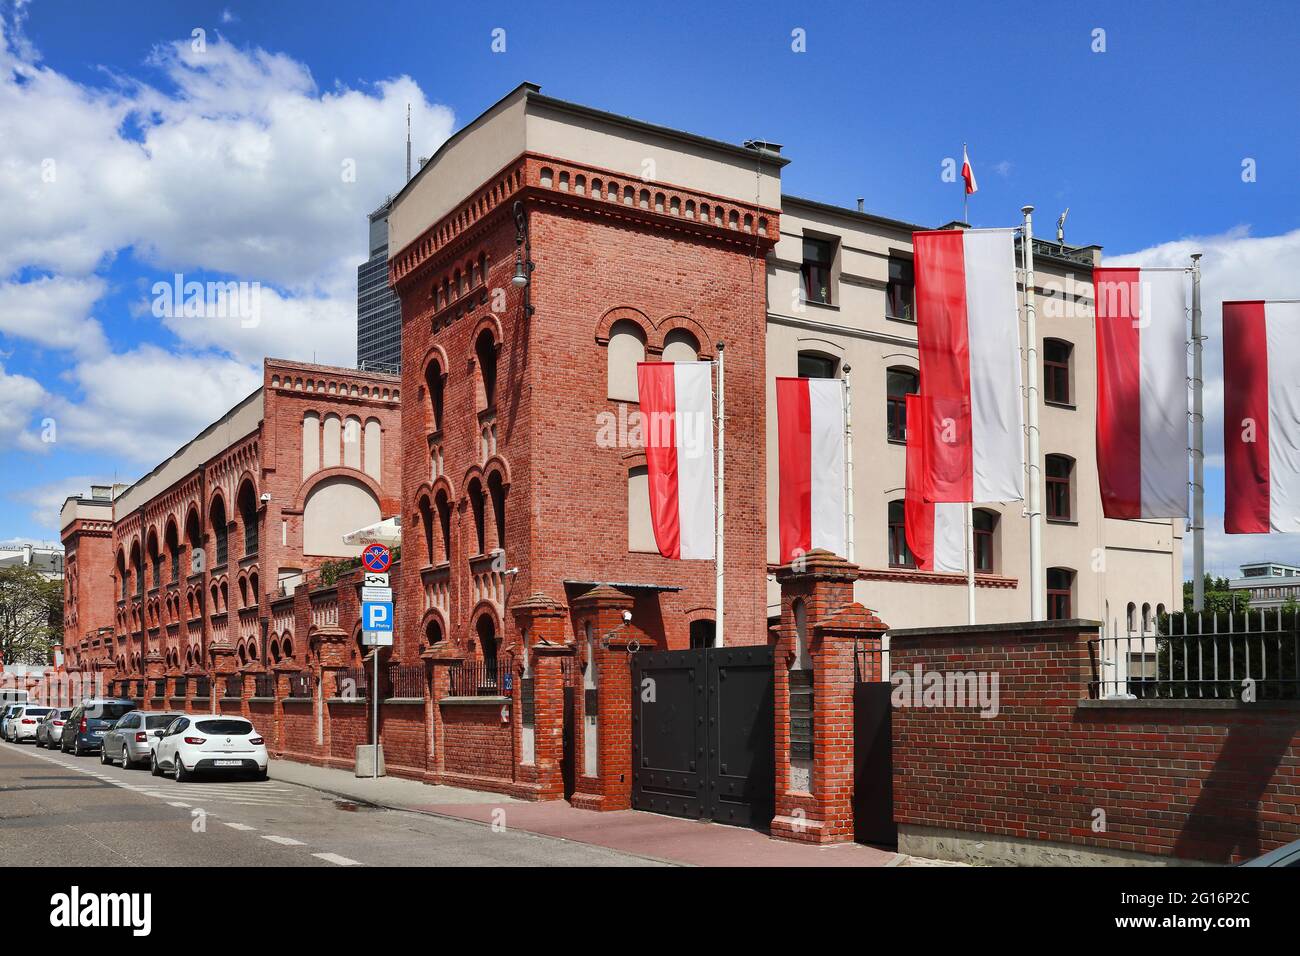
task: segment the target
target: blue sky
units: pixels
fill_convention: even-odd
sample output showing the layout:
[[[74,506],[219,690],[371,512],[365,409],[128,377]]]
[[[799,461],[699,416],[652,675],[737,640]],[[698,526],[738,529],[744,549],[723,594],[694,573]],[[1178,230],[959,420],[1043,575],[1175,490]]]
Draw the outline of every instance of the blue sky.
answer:
[[[861,195],[871,212],[935,225],[960,216],[961,189],[940,179],[941,163],[968,142],[981,187],[970,208],[975,225],[1011,224],[1025,201],[1037,205],[1044,234],[1069,205],[1068,238],[1153,263],[1178,262],[1194,244],[1206,251],[1206,314],[1214,331],[1222,297],[1300,294],[1300,141],[1294,68],[1300,25],[1292,3],[829,3],[814,12],[797,3],[513,5],[507,9],[421,3],[8,3],[0,3],[0,379],[0,537],[56,538],[56,503],[88,480],[132,480],[256,385],[255,363],[262,353],[345,362],[353,360],[355,265],[365,256],[365,213],[401,184],[405,103],[415,102],[417,154],[428,154],[448,134],[524,79],[549,94],[730,141],[763,138],[786,145],[785,192],[849,206]],[[178,270],[187,277],[262,283],[262,313],[255,329],[153,314],[150,290]],[[1226,568],[1250,555],[1300,559],[1300,546],[1213,535],[1210,566]],[[1217,408],[1218,352],[1211,341],[1206,403]],[[1221,513],[1222,472],[1211,466],[1208,512]],[[1213,413],[1207,428],[1215,466],[1221,425]],[[505,30],[505,53],[491,51],[495,29]],[[794,30],[804,30],[806,52],[792,50]],[[357,175],[342,183],[338,169],[350,160]],[[1255,161],[1255,182],[1241,178],[1246,159]]]

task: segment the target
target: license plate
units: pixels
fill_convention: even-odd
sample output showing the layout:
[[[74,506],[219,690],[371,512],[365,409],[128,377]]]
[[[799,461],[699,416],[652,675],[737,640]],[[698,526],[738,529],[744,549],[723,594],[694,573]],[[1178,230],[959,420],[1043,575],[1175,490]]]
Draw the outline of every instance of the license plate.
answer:
[[[104,736],[106,732],[104,731],[93,731],[94,735],[98,737],[102,737]]]
[[[214,760],[214,766],[240,766],[243,762],[239,760]]]

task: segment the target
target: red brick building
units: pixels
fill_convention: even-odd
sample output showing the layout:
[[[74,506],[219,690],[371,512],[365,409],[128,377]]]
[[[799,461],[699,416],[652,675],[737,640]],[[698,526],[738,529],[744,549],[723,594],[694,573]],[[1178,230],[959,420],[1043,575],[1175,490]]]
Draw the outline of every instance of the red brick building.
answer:
[[[680,648],[711,639],[715,612],[714,562],[662,559],[649,536],[644,451],[635,432],[636,394],[626,386],[638,360],[713,358],[722,342],[728,359],[725,558],[728,644],[765,642],[765,477],[752,455],[763,443],[765,260],[777,237],[780,157],[774,151],[715,142],[552,99],[524,84],[448,140],[394,200],[390,223],[390,275],[403,311],[403,493],[407,575],[403,578],[399,616],[406,646],[450,643],[474,658],[518,643],[520,625],[511,610],[531,596],[570,609],[561,640],[584,633],[574,602],[601,583],[632,599],[629,633],[660,647]]]
[[[314,651],[306,635],[280,630],[270,608],[327,563],[356,555],[360,548],[342,544],[341,535],[399,510],[400,383],[395,376],[266,359],[263,385],[135,484],[95,489],[90,498],[68,498],[62,513],[62,538],[70,563],[65,595],[65,666],[72,671],[98,670],[109,681],[134,681],[137,696],[162,698],[164,693],[145,693],[144,680],[177,679],[208,679],[225,669],[310,665]]]

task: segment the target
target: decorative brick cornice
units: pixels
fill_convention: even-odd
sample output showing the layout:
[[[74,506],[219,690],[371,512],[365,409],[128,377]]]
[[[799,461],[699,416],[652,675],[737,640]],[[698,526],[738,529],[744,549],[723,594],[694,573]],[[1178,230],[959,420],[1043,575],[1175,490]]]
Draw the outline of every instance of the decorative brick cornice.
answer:
[[[967,580],[965,575],[896,568],[881,569],[869,568],[860,568],[857,575],[857,580],[888,581],[898,583],[965,586]],[[976,574],[975,581],[976,588],[1013,589],[1018,588],[1018,578],[987,574]],[[783,568],[788,569],[788,565],[768,563],[767,573],[779,576]]]
[[[389,281],[396,288],[433,272],[439,265],[469,245],[500,217],[507,216],[513,199],[525,198],[614,218],[643,222],[658,228],[686,232],[753,249],[756,255],[764,255],[778,241],[780,210],[661,182],[644,182],[637,176],[526,151],[478,188],[469,197],[389,259]]]

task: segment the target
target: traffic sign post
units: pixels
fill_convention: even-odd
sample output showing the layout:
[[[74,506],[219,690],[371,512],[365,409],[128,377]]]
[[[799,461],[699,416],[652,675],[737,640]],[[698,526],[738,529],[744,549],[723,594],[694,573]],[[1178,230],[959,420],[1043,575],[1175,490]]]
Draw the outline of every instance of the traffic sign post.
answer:
[[[393,624],[394,618],[391,587],[389,588],[388,572],[392,563],[392,554],[385,545],[376,543],[365,546],[362,552],[362,564],[364,571],[362,599],[363,644],[373,648],[374,664],[374,675],[370,691],[372,703],[372,773],[375,780],[378,776],[380,746],[378,722],[380,700],[379,659],[381,646],[391,646],[393,642]]]

